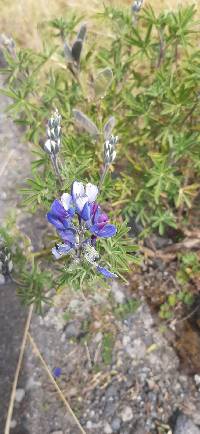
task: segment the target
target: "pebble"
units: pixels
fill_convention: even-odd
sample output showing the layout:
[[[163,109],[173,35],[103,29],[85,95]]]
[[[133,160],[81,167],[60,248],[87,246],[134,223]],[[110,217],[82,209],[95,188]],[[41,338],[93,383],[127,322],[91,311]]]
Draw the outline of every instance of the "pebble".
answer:
[[[90,421],[87,421],[86,426],[87,429],[92,429],[93,425],[94,424]]]
[[[67,324],[65,328],[64,329],[66,338],[78,338],[81,334],[81,322],[77,320],[75,320],[72,322]]]
[[[21,388],[17,388],[19,389],[16,389],[15,398],[15,400],[19,403],[22,401],[25,395],[25,390]]]
[[[123,422],[130,422],[128,421],[132,420],[133,416],[133,414],[132,410],[130,406],[126,406],[128,407],[125,407],[121,413],[121,415]]]
[[[6,284],[5,283],[5,278],[3,274],[0,274],[0,285]]]
[[[124,293],[121,290],[116,282],[113,282],[111,290],[112,293],[116,303],[118,304],[122,304],[124,303],[126,298]]]
[[[112,434],[113,431],[112,430],[111,425],[110,427],[109,423],[106,422],[104,426],[104,433],[107,434]]]
[[[121,425],[121,419],[117,417],[113,419],[111,424],[113,432],[119,432]]]
[[[10,424],[10,428],[14,429],[17,425],[17,423],[15,419],[11,420]]]
[[[59,430],[55,431],[51,431],[50,434],[63,434],[63,431],[62,430]]]
[[[189,419],[186,415],[182,414],[177,418],[175,429],[174,432],[174,434],[200,434],[200,429],[195,425],[194,424],[191,419]]]
[[[199,386],[200,386],[200,375],[196,375],[198,374],[194,375],[194,380],[196,385]]]
[[[42,383],[41,385],[41,382],[35,380],[34,377],[30,377],[27,381],[26,383],[26,387],[25,387],[27,391],[32,389],[34,388],[41,387]]]

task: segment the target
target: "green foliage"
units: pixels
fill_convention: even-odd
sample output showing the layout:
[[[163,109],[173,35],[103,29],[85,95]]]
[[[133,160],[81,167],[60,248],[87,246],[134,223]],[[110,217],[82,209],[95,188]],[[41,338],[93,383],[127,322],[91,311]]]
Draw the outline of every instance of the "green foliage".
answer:
[[[200,273],[200,267],[198,255],[194,252],[187,252],[189,253],[180,254],[179,257],[179,266],[176,274],[176,278],[178,282],[183,288],[188,286],[189,281],[192,277],[193,278]]]
[[[130,10],[105,7],[104,12],[97,15],[97,25],[101,28],[101,20],[111,30],[110,37],[103,38],[96,48],[93,36],[89,33],[82,58],[80,80],[76,81],[66,69],[62,43],[64,37],[71,39],[82,18],[71,14],[66,18],[57,18],[48,23],[48,41],[45,40],[45,49],[40,53],[29,50],[20,50],[15,59],[8,55],[8,66],[3,72],[7,73],[8,88],[5,92],[13,101],[10,108],[16,120],[27,126],[26,137],[37,145],[43,142],[45,123],[53,107],[57,106],[63,118],[63,134],[61,159],[65,161],[63,168],[63,177],[69,185],[73,176],[77,174],[77,164],[84,178],[95,180],[101,160],[101,144],[89,139],[87,134],[77,135],[72,124],[72,109],[78,106],[100,126],[112,112],[117,118],[121,145],[118,150],[117,178],[112,181],[105,190],[104,196],[105,200],[110,199],[110,192],[116,204],[115,214],[123,213],[125,217],[135,217],[150,229],[163,235],[167,226],[176,228],[179,224],[183,224],[182,215],[186,217],[199,189],[200,165],[199,140],[199,89],[200,51],[196,43],[197,23],[195,19],[195,9],[193,5],[170,12],[163,12],[158,15],[147,5],[139,15],[137,25],[133,24]],[[33,164],[33,180],[25,190],[27,205],[33,208],[42,203],[50,203],[55,196],[56,188],[48,158],[38,150],[35,155],[36,160]],[[113,82],[103,99],[99,101],[93,94],[92,83],[87,84],[90,71],[94,79],[100,69],[110,67],[113,72]],[[93,162],[94,149],[97,157],[97,164]]]
[[[159,314],[160,318],[168,320],[173,318],[174,317],[176,312],[176,308],[182,304],[186,305],[187,306],[191,306],[194,302],[194,297],[192,293],[186,290],[182,290],[177,293],[170,294],[168,297],[166,302],[161,305]]]
[[[36,309],[38,313],[42,314],[42,304],[51,302],[49,298],[46,294],[47,290],[52,287],[52,278],[50,273],[45,271],[41,271],[38,265],[34,264],[31,269],[25,270],[20,274],[20,280],[18,284],[18,293],[23,303],[23,304],[27,305],[34,304]]]
[[[63,47],[65,37],[71,43],[82,17],[70,14],[65,18],[56,18],[48,23],[43,33],[44,48],[40,53],[29,49],[20,49],[15,58],[7,54],[8,65],[2,72],[6,75],[7,89],[1,91],[12,99],[9,109],[16,121],[26,127],[26,139],[32,143],[34,158],[32,165],[32,175],[23,191],[25,205],[34,212],[40,206],[45,213],[55,198],[68,189],[74,179],[97,182],[102,164],[103,134],[96,140],[74,125],[72,110],[77,107],[96,124],[100,131],[110,115],[114,115],[117,120],[116,130],[120,139],[117,154],[115,173],[107,174],[100,200],[112,217],[119,220],[117,236],[111,239],[99,241],[98,247],[103,254],[105,262],[121,277],[130,270],[131,263],[138,262],[135,246],[129,237],[126,224],[121,224],[122,219],[135,219],[144,226],[144,235],[153,231],[163,235],[168,227],[177,228],[187,223],[190,210],[198,193],[200,182],[199,85],[200,63],[200,51],[198,41],[198,23],[195,19],[195,7],[191,5],[174,11],[162,12],[157,16],[151,6],[144,7],[134,24],[130,9],[121,10],[108,6],[95,18],[103,36],[98,41],[89,30],[80,64],[80,73],[77,77],[66,64]],[[50,159],[43,150],[46,135],[45,129],[50,113],[57,107],[62,117],[62,142],[59,161],[63,183],[62,188],[54,178]],[[91,287],[96,285],[97,275],[88,265],[70,264],[68,260],[62,261],[55,267],[59,275],[57,289],[69,284],[77,289],[84,286],[85,282]],[[37,275],[40,282],[38,270],[32,269],[32,276]],[[109,32],[104,33],[102,29],[105,24]],[[186,274],[191,265],[185,264]],[[105,89],[99,93],[102,82]],[[41,282],[37,291],[41,293]]]

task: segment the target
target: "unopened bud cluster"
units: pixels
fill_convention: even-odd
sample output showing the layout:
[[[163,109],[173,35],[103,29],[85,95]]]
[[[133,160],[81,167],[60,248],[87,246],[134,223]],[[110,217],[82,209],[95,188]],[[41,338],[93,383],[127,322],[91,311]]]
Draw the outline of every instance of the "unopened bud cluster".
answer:
[[[135,0],[133,3],[131,8],[133,13],[137,13],[140,12],[141,9],[143,5],[143,0]]]
[[[118,142],[118,136],[115,136],[111,135],[109,139],[105,141],[104,146],[104,164],[107,165],[112,164],[116,157],[116,145]]]
[[[57,108],[51,117],[48,121],[47,130],[47,136],[48,138],[44,145],[44,149],[47,153],[55,155],[59,152],[60,146],[61,126],[61,116],[58,111]]]
[[[94,247],[88,244],[85,244],[84,247],[84,256],[87,261],[91,264],[94,264],[97,259],[99,258],[99,254]]]
[[[6,246],[5,243],[4,239],[0,237],[0,283],[4,283],[10,276],[11,270],[12,272],[13,264],[11,259],[11,255]]]

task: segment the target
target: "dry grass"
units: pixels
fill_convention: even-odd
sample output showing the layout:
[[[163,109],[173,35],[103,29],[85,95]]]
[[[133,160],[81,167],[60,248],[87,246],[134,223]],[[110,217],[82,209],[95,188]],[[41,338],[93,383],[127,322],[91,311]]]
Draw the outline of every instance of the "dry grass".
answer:
[[[40,38],[38,30],[38,25],[42,22],[55,17],[63,16],[67,17],[69,10],[73,8],[79,12],[82,12],[89,17],[95,12],[101,9],[104,1],[96,0],[0,0],[0,32],[3,32],[11,36],[21,45],[36,48],[40,46]],[[149,0],[150,4],[160,10],[163,8],[170,9],[181,5],[192,3],[187,0]],[[123,5],[126,7],[131,6],[132,0],[105,0],[104,3],[109,4]],[[198,0],[194,1],[194,3],[198,4]]]

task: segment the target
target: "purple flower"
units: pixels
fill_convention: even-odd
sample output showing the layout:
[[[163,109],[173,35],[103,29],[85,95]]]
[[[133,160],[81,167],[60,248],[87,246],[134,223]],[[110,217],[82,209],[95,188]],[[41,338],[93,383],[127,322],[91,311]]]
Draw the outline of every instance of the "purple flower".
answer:
[[[91,212],[92,216],[91,220],[92,224],[89,228],[89,229],[95,236],[104,238],[108,238],[114,236],[116,233],[116,227],[113,225],[108,223],[109,220],[107,215],[106,214],[101,212],[101,209],[99,205],[95,204],[94,203]]]
[[[59,367],[55,367],[53,370],[53,376],[57,378],[59,378],[62,372],[61,368]]]
[[[63,242],[57,244],[53,247],[52,252],[56,259],[58,259],[72,251],[73,257],[78,257],[80,259],[86,260],[96,267],[97,270],[107,278],[117,277],[115,274],[97,264],[96,260],[99,256],[98,252],[95,249],[96,241],[97,237],[104,238],[113,237],[116,233],[116,226],[109,224],[109,220],[107,214],[103,213],[100,207],[95,201],[98,194],[98,188],[96,185],[89,183],[84,186],[82,182],[74,181],[71,188],[71,194],[65,193],[62,195],[60,200],[55,199],[47,216],[48,221],[53,224]],[[89,237],[84,238],[84,234],[88,229],[91,234]],[[74,217],[77,216],[76,222],[74,222]]]
[[[58,199],[54,200],[53,204],[52,204],[50,212],[47,213],[47,218],[49,222],[55,226],[57,230],[63,230],[69,228],[70,224],[70,220],[73,216],[75,211],[72,207],[70,207],[71,200],[71,196],[66,193],[64,193],[61,198],[61,201],[57,200]]]
[[[72,247],[68,244],[56,244],[56,246],[52,248],[52,252],[54,256],[56,259],[60,259],[62,256],[66,255],[70,251]]]
[[[97,266],[97,270],[107,278],[114,278],[118,277],[116,274],[111,272],[105,268],[100,266]]]

